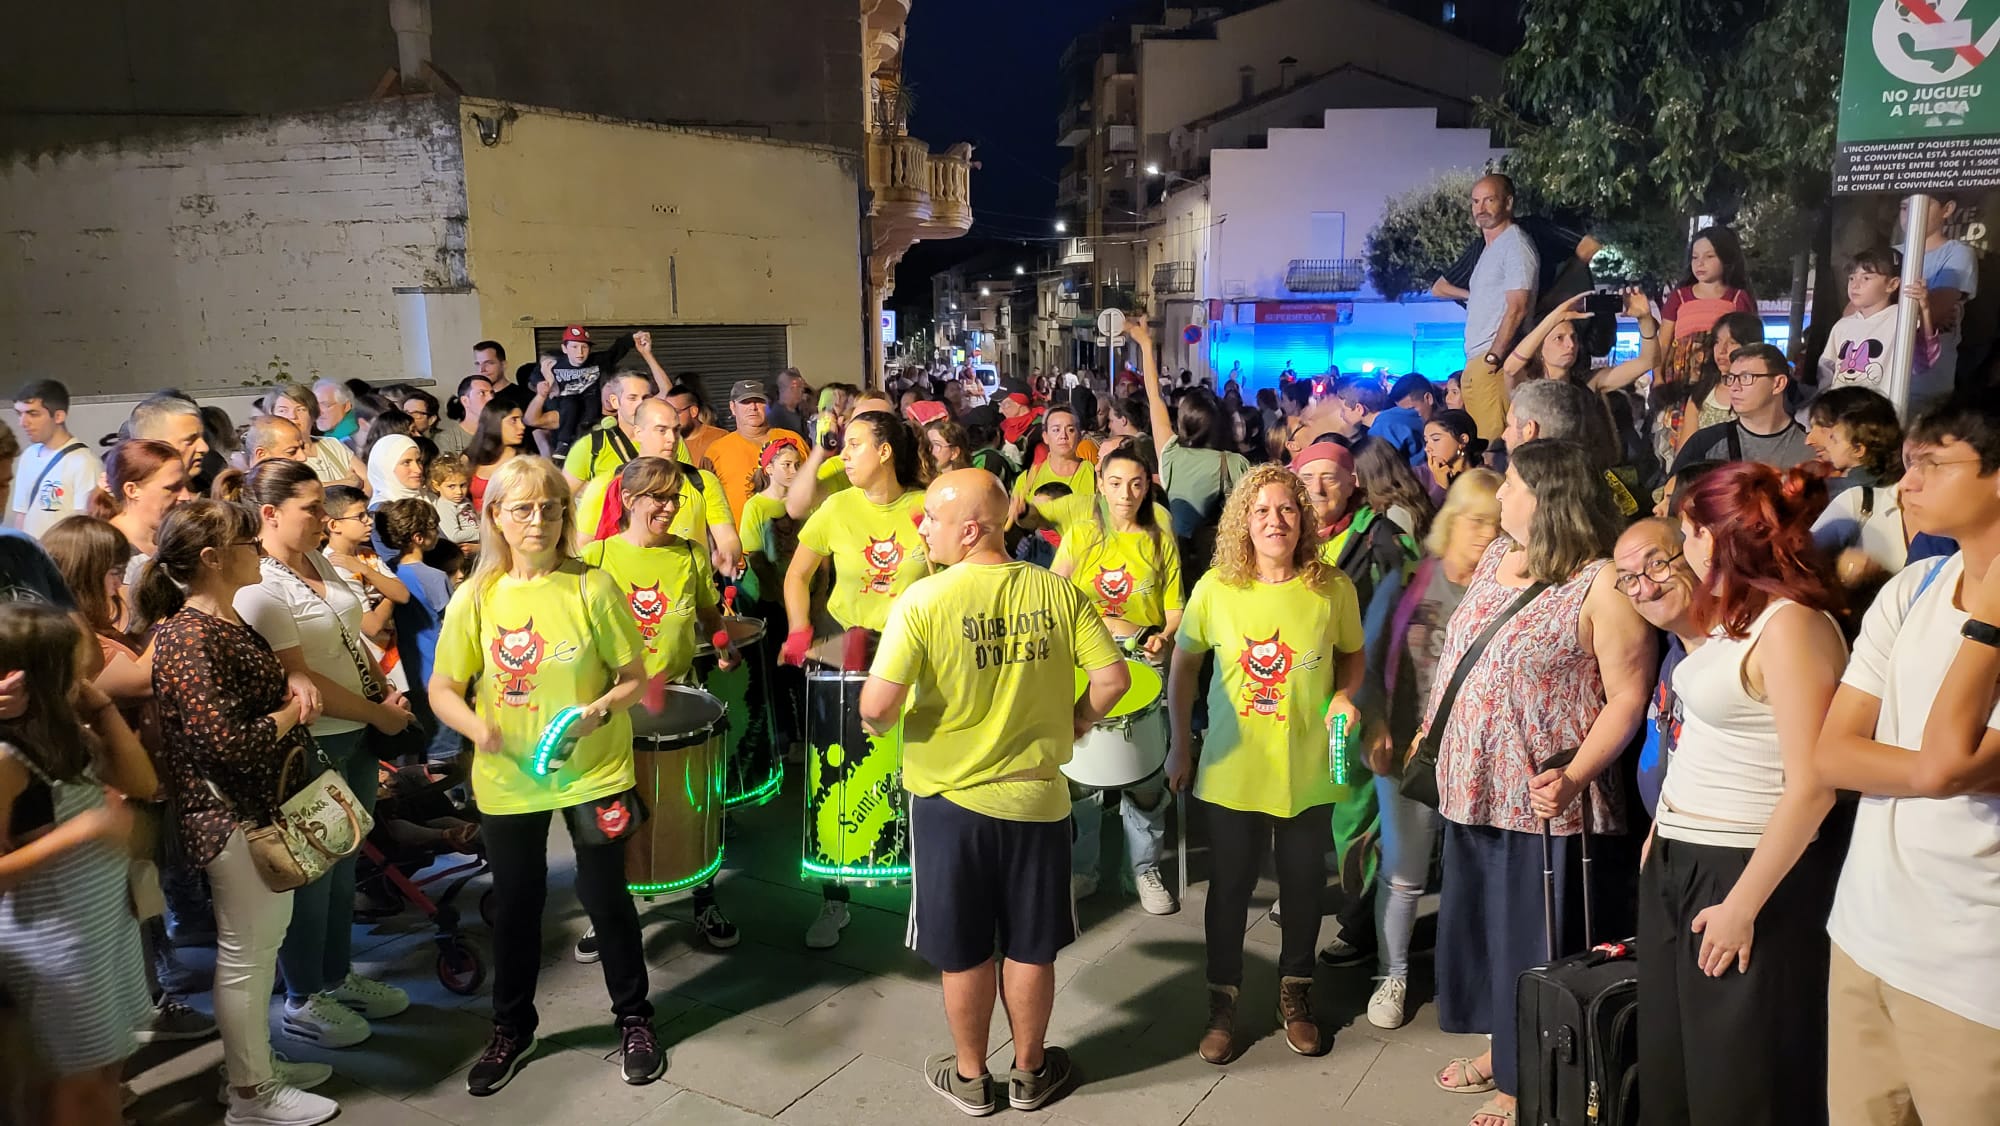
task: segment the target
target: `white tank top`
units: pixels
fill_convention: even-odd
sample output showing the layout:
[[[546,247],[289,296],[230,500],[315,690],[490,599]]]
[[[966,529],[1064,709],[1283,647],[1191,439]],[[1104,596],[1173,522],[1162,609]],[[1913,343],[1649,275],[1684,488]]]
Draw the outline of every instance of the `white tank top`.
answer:
[[[1664,779],[1656,822],[1659,836],[1683,842],[1739,848],[1755,848],[1770,819],[1783,790],[1784,770],[1772,705],[1749,694],[1745,660],[1773,616],[1792,601],[1779,599],[1757,617],[1741,640],[1716,634],[1684,658],[1674,673],[1673,683],[1684,712],[1684,726]]]

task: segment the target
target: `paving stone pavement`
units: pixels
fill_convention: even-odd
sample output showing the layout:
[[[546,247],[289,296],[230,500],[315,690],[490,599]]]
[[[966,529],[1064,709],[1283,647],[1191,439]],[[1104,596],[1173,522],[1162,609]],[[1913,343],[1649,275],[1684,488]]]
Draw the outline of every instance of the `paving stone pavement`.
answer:
[[[772,1120],[797,1126],[955,1123],[964,1116],[923,1085],[923,1057],[950,1046],[936,974],[902,946],[906,890],[856,889],[852,923],[835,949],[808,952],[801,941],[821,897],[798,877],[799,799],[789,794],[734,819],[718,898],[745,937],[733,950],[711,951],[693,930],[685,900],[642,904],[657,1023],[670,1060],[663,1080],[640,1088],[621,1083],[600,969],[574,962],[569,948],[587,924],[568,888],[572,869],[568,839],[558,827],[551,840],[551,893],[538,998],[543,1045],[514,1081],[492,1098],[472,1099],[462,1080],[489,1033],[487,996],[449,993],[437,979],[435,933],[415,911],[355,928],[357,969],[410,990],[414,1006],[355,1048],[331,1053],[276,1038],[285,1055],[333,1064],[337,1077],[321,1090],[343,1105],[337,1122],[351,1126],[506,1126],[561,1122],[606,1126],[747,1126]],[[1450,1057],[1483,1051],[1480,1038],[1443,1034],[1436,1025],[1425,955],[1414,963],[1411,1022],[1396,1031],[1377,1030],[1361,1016],[1371,986],[1369,967],[1318,971],[1315,1001],[1333,1048],[1321,1059],[1298,1058],[1284,1044],[1275,1012],[1277,931],[1264,915],[1276,890],[1267,880],[1247,919],[1243,1023],[1250,1042],[1235,1062],[1215,1068],[1193,1054],[1206,1013],[1202,971],[1203,861],[1198,849],[1190,859],[1196,879],[1178,915],[1149,917],[1116,884],[1117,814],[1105,824],[1106,886],[1078,907],[1084,935],[1061,956],[1050,1040],[1068,1046],[1076,1063],[1076,1085],[1032,1116],[1046,1126],[1231,1126],[1235,1125],[1462,1126],[1481,1101],[1436,1090],[1430,1078]],[[134,1119],[149,1126],[206,1126],[223,1118],[214,1098],[221,1047],[211,1042],[147,1047],[133,1063]],[[476,913],[482,875],[459,896],[468,940],[483,951],[490,940]],[[1004,1014],[995,1013],[991,1065],[1002,1074],[1012,1060]]]

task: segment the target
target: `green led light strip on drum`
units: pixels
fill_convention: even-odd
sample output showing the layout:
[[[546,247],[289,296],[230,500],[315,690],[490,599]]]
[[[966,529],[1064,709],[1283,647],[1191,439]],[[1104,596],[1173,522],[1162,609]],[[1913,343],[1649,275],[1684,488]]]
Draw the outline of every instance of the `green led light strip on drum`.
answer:
[[[818,877],[863,880],[898,880],[910,878],[914,869],[909,865],[897,865],[877,867],[866,867],[820,864],[811,860],[801,859],[801,870],[803,874]]]
[[[774,770],[767,781],[755,789],[726,800],[726,808],[735,809],[747,806],[758,806],[767,802],[776,795],[781,788],[783,780],[782,766]]]
[[[568,753],[558,754],[569,741],[568,737],[572,728],[585,717],[585,709],[579,706],[571,706],[565,708],[557,714],[538,740],[533,752],[532,769],[537,777],[545,777],[560,770],[569,757]]]
[[[710,861],[706,867],[691,876],[684,876],[667,884],[626,884],[626,892],[632,892],[636,896],[661,896],[703,884],[711,880],[722,868],[722,852],[716,852],[716,858]]]

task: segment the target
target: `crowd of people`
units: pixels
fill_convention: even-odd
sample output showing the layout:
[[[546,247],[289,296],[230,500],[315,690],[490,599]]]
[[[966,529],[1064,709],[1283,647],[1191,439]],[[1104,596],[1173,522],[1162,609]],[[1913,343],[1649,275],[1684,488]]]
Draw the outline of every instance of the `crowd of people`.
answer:
[[[1105,387],[1035,375],[994,389],[946,367],[900,371],[880,391],[783,374],[733,383],[721,426],[699,378],[670,378],[644,331],[597,350],[583,326],[518,371],[486,340],[451,396],[333,381],[272,387],[242,424],[173,390],[146,398],[102,451],[68,430],[69,390],[39,379],[13,398],[26,449],[0,427],[0,584],[0,989],[26,1030],[40,1119],[65,1126],[119,1121],[122,1070],[136,1042],[221,1037],[228,1123],[303,1126],[333,1117],[329,1065],[288,1061],[270,1037],[346,1049],[410,1008],[404,989],[354,972],[352,926],[383,906],[349,853],[285,880],[265,831],[307,782],[370,810],[408,779],[445,795],[436,817],[376,825],[437,855],[474,854],[492,870],[492,1040],[466,1077],[473,1095],[499,1092],[534,1054],[551,821],[564,822],[589,929],[573,956],[602,965],[627,1083],[663,1074],[627,846],[649,812],[635,789],[634,735],[670,688],[742,668],[758,713],[728,753],[776,769],[814,740],[800,668],[855,678],[854,719],[900,747],[898,820],[909,832],[910,945],[941,972],[954,1043],[926,1063],[926,1081],[968,1114],[992,1113],[1004,1095],[986,1063],[993,1005],[1003,999],[1015,1053],[1003,1099],[1032,1111],[1071,1082],[1069,1057],[1046,1040],[1057,952],[1077,937],[1075,902],[1115,890],[1156,915],[1180,910],[1166,848],[1169,810],[1185,801],[1206,849],[1206,1024],[1186,1034],[1201,1059],[1226,1065],[1243,1050],[1244,923],[1267,860],[1276,876],[1281,1035],[1302,1056],[1329,1049],[1313,1000],[1315,966],[1373,968],[1366,1020],[1387,1029],[1408,1021],[1419,897],[1438,887],[1437,1021],[1491,1043],[1432,1077],[1443,1090],[1487,1096],[1472,1126],[1510,1124],[1523,1083],[1514,981],[1550,949],[1576,950],[1588,881],[1598,936],[1637,934],[1639,1077],[1646,1123],[1990,1122],[2000,1089],[2000,709],[2000,406],[1936,382],[1904,416],[1867,375],[1897,272],[1891,259],[1858,258],[1832,364],[1798,366],[1761,339],[1733,234],[1703,231],[1681,288],[1619,299],[1645,343],[1637,359],[1592,368],[1581,297],[1535,315],[1536,260],[1503,178],[1487,178],[1472,199],[1486,249],[1465,278],[1468,366],[1445,380],[1331,373],[1256,389],[1163,381],[1147,321],[1127,321],[1140,363]],[[1122,786],[1067,778],[1075,747],[1113,715],[1150,768]],[[1946,357],[1967,278],[1922,294],[1925,372]],[[851,919],[847,880],[831,876],[803,944],[833,947]],[[709,878],[692,887],[696,931],[716,949],[740,940]],[[1118,871],[1103,871],[1103,820],[1114,803],[1126,848]],[[770,645],[737,645],[726,612],[769,623]],[[214,948],[212,982],[182,964],[188,946]]]

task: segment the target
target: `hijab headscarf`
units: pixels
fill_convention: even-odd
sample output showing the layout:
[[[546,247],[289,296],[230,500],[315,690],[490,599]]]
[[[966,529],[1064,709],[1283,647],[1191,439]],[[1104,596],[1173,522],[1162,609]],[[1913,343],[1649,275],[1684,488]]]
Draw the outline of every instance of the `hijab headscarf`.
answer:
[[[402,499],[424,499],[423,489],[404,486],[395,476],[394,467],[408,451],[416,448],[415,440],[405,435],[387,435],[376,443],[369,455],[367,469],[371,492],[370,509],[376,508],[390,501]]]

